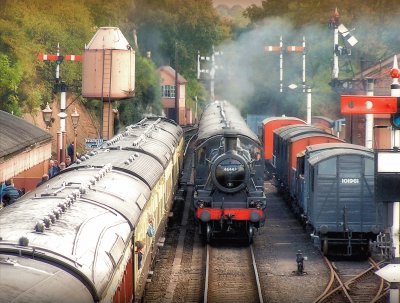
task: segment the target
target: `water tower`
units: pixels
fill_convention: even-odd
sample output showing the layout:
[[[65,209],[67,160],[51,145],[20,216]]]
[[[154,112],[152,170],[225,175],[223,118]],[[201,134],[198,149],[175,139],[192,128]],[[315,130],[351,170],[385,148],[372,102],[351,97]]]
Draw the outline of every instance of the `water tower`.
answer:
[[[82,80],[82,94],[84,98],[100,99],[103,104],[102,110],[101,137],[106,140],[113,136],[113,122],[112,101],[117,100],[126,99],[132,97],[134,93],[135,83],[135,52],[122,33],[117,27],[101,27],[94,36],[85,48],[84,53]]]

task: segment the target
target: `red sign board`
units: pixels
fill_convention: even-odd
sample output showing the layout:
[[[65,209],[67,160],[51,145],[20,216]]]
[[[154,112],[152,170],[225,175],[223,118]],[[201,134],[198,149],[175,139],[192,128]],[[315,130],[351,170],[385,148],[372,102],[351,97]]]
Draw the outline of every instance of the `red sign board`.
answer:
[[[400,98],[396,97],[388,96],[377,96],[355,95],[341,95],[341,113],[344,114],[392,114],[398,112],[400,109]]]

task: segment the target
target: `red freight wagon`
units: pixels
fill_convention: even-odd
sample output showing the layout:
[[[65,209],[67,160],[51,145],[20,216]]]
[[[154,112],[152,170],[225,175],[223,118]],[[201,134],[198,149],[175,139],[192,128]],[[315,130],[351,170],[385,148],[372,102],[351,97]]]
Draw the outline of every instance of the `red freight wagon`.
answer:
[[[289,125],[298,124],[306,124],[306,122],[298,118],[294,117],[270,117],[262,120],[262,138],[261,138],[264,150],[264,158],[267,162],[271,162],[273,151],[273,131],[278,128]]]

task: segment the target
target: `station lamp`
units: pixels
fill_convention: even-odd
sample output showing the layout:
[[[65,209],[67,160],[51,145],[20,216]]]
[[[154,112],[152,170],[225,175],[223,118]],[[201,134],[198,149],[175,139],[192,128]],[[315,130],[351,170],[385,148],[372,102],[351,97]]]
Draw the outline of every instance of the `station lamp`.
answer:
[[[49,106],[49,105],[47,102],[46,108],[42,110],[43,119],[46,124],[47,128],[48,129],[49,129],[51,124],[52,110]]]
[[[74,130],[74,153],[72,161],[74,161],[76,160],[77,144],[77,128],[80,116],[75,107],[73,114],[72,112],[71,117],[71,118]]]

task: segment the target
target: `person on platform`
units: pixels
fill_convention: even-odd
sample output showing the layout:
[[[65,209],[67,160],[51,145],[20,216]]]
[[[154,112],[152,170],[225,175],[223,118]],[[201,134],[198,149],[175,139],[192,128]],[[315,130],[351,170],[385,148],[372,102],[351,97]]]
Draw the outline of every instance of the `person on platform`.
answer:
[[[67,147],[67,154],[71,159],[73,163],[76,159],[74,159],[74,144],[71,142]]]
[[[0,185],[0,209],[3,205],[2,200],[2,192],[5,187],[6,187],[5,182],[2,182]]]
[[[59,166],[58,165],[58,161],[56,160],[50,160],[49,163],[49,168],[48,172],[49,178],[51,178],[55,176],[60,170]]]
[[[72,163],[71,159],[73,159],[69,156],[66,156],[65,163],[66,167],[69,167]]]
[[[11,179],[9,179],[5,181],[5,183],[6,187],[2,190],[1,200],[4,205],[5,206],[9,205],[15,202],[15,200],[19,198],[22,194],[20,191],[15,188]]]

